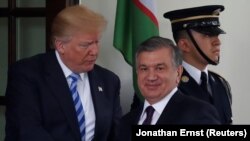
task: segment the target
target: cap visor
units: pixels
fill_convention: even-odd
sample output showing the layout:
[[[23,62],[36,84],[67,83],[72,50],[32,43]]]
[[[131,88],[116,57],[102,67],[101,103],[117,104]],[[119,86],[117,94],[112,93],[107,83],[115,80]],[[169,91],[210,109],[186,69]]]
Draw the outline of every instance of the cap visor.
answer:
[[[216,26],[213,27],[214,26],[209,27],[197,27],[192,29],[200,33],[211,36],[216,35],[222,34],[226,34],[226,32],[218,27]]]

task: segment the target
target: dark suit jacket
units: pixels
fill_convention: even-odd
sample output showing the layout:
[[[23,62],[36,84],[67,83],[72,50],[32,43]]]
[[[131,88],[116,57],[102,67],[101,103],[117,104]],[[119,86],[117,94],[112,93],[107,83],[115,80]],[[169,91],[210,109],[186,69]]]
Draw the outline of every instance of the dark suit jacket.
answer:
[[[6,113],[6,136],[5,141],[80,141],[80,135],[75,111],[69,87],[68,86],[67,81],[53,51],[49,53],[38,55],[18,62],[9,68],[8,81],[6,93],[7,104]],[[114,130],[113,127],[121,116],[122,116],[119,96],[120,88],[120,80],[115,74],[97,65],[95,65],[94,69],[88,73],[92,97],[96,116],[94,140],[99,141],[105,141],[110,140]],[[99,91],[99,87],[102,87],[103,91]]]
[[[169,101],[167,105],[165,107],[156,124],[157,125],[197,125],[216,124],[220,124],[218,114],[215,108],[211,105],[207,103],[192,97],[184,95],[179,91],[177,91],[172,97]],[[122,117],[120,124],[117,130],[117,134],[116,139],[118,141],[129,141],[131,137],[131,130],[132,125],[137,125],[141,114],[143,109],[143,104],[142,104],[137,108],[131,111]]]
[[[220,117],[220,122],[223,124],[228,124],[232,123],[232,119],[231,100],[231,92],[230,87],[226,80],[217,74],[213,73],[214,72],[209,71],[208,75],[209,81],[212,91],[212,96],[213,102],[210,104],[214,105],[218,112]],[[202,92],[203,92],[201,88],[193,78],[188,73],[184,68],[181,81],[178,88],[185,94],[204,100],[202,96]],[[184,76],[185,79],[183,79]]]

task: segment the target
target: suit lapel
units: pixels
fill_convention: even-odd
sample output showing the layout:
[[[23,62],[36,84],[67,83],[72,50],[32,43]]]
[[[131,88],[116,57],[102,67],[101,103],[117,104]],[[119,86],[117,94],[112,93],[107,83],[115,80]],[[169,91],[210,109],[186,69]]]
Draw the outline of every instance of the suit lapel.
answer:
[[[102,74],[99,74],[96,67],[94,67],[94,69],[92,71],[88,72],[88,74],[90,86],[92,98],[95,111],[96,119],[95,130],[95,134],[97,135],[102,134],[101,131],[105,130],[106,129],[102,129],[106,117],[110,117],[111,118],[109,114],[111,114],[106,109],[110,103],[108,100],[109,99],[105,96],[107,95],[106,92],[104,85],[104,83],[102,79]]]
[[[180,102],[181,104],[183,97],[182,99],[181,94],[179,90],[171,97],[171,98],[165,107],[163,111],[156,124],[175,124],[176,118],[177,117],[178,117],[180,110],[181,110],[183,109],[179,109],[178,105],[180,105]]]
[[[219,112],[220,114],[223,113],[225,114],[219,116],[223,117],[229,113],[231,112],[227,110],[229,109],[225,107],[225,105],[229,105],[229,106],[231,105],[227,102],[229,101],[225,99],[226,96],[224,91],[222,90],[223,86],[222,87],[218,80],[211,75],[211,73],[209,73],[209,79],[212,91],[213,97],[212,95],[213,99],[214,105]]]
[[[130,117],[131,122],[129,122],[135,125],[137,125],[140,119],[140,117],[143,111],[143,106],[145,105],[141,104],[140,103],[139,107],[131,112],[131,117],[130,115],[131,119]]]
[[[217,86],[219,86],[217,83],[217,82],[213,76],[209,73],[208,75],[209,77],[209,83],[211,87],[212,95],[214,102],[215,103],[221,102],[216,100],[218,100],[218,97],[217,96],[221,94],[217,93],[219,92],[217,91],[221,89]]]
[[[45,63],[46,64],[45,67],[46,72],[45,77],[49,86],[53,93],[56,97],[58,101],[61,106],[62,110],[64,112],[66,119],[67,117],[68,122],[74,133],[77,140],[78,140],[78,136],[80,139],[80,133],[78,127],[78,122],[76,116],[74,105],[72,99],[68,85],[62,70],[57,60],[54,52],[52,53],[50,53],[48,58],[46,58]]]

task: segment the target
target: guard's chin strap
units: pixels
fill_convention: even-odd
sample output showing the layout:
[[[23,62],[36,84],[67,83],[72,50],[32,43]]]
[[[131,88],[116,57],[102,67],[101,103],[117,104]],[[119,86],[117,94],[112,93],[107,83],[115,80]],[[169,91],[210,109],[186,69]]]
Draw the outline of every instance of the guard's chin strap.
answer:
[[[192,34],[191,33],[190,29],[186,29],[187,32],[189,36],[195,47],[201,55],[202,57],[206,59],[208,63],[214,65],[218,65],[219,63],[220,58],[218,58],[218,60],[216,62],[211,60],[211,59],[207,57],[199,47]]]

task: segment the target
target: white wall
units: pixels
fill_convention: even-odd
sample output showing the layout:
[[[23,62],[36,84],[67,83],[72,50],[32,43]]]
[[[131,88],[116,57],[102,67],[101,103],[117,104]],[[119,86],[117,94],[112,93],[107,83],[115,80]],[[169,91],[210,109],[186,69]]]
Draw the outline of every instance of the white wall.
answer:
[[[216,4],[221,4],[225,6],[225,11],[221,12],[220,20],[222,25],[221,27],[228,33],[222,38],[221,63],[217,66],[209,66],[210,69],[224,76],[228,80],[231,85],[233,96],[233,106],[234,124],[250,124],[250,111],[248,108],[248,103],[250,100],[250,94],[248,94],[248,82],[250,78],[250,68],[248,62],[250,59],[249,54],[250,48],[248,43],[250,39],[249,32],[250,34],[250,28],[248,28],[250,24],[250,20],[249,16],[250,10],[249,6],[250,2],[249,0],[238,0],[236,1],[228,0],[167,0],[155,0],[158,8],[158,18],[160,30],[160,35],[164,37],[172,38],[170,23],[168,20],[163,18],[163,13],[172,10],[189,7]],[[133,95],[132,74],[132,69],[124,60],[120,52],[113,47],[113,36],[116,6],[117,0],[82,0],[82,4],[86,5],[92,9],[103,14],[107,19],[109,23],[102,39],[102,46],[99,58],[97,63],[115,72],[121,78],[121,102],[124,113],[128,112],[131,104]]]

